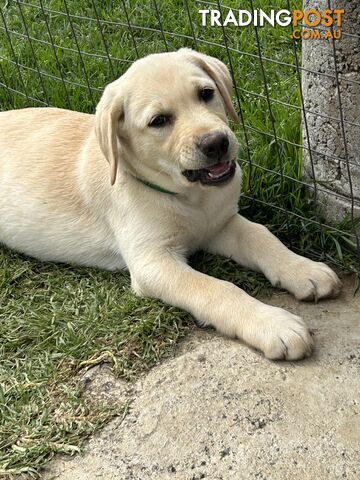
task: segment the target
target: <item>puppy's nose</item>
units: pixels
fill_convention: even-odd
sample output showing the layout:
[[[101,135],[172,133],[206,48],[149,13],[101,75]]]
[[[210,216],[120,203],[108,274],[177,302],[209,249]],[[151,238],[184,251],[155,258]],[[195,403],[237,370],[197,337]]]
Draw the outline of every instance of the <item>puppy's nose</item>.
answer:
[[[229,145],[229,140],[226,134],[220,131],[215,131],[204,135],[199,139],[198,143],[198,147],[203,154],[210,160],[220,160],[227,153]]]

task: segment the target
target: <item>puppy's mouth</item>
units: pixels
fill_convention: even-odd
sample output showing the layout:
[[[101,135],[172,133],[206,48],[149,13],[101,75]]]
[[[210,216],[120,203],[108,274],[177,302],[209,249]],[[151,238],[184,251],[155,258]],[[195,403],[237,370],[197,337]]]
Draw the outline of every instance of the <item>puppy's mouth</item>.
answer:
[[[186,170],[182,172],[189,182],[194,182],[199,181],[205,185],[221,185],[233,178],[236,169],[236,165],[235,161],[230,161],[225,163],[223,162],[215,164],[209,167],[195,170]]]

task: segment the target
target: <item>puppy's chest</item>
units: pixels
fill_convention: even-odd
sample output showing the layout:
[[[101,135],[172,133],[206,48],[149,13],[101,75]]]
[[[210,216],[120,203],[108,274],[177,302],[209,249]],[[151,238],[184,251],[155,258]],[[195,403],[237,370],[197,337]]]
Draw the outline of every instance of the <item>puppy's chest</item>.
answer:
[[[190,209],[186,217],[186,224],[182,226],[184,230],[183,245],[190,253],[198,249],[205,248],[209,241],[222,230],[231,217],[237,213],[237,199],[233,197],[228,197],[219,202],[219,198],[210,198],[202,205],[198,208],[194,208]]]

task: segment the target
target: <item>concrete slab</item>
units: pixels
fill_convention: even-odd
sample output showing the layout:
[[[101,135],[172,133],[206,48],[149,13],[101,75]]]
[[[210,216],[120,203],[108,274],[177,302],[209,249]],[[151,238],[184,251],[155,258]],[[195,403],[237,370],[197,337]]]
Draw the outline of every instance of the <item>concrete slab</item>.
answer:
[[[209,330],[198,330],[183,342],[176,357],[166,361],[136,383],[131,392],[134,400],[125,419],[115,419],[99,434],[89,441],[84,455],[73,458],[57,457],[44,472],[44,479],[77,480],[103,479],[110,480],[171,480],[292,479],[359,479],[360,466],[360,295],[354,298],[351,284],[347,281],[341,299],[320,302],[316,305],[297,302],[287,294],[274,294],[268,303],[284,307],[303,317],[315,332],[316,351],[312,358],[299,362],[272,362],[238,342],[224,338]],[[114,391],[118,394],[120,382]]]

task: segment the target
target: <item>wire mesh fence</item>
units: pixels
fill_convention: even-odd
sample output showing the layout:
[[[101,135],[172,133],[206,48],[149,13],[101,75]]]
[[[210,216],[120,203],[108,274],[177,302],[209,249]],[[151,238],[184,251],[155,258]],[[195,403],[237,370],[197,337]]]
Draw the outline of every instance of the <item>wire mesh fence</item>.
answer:
[[[239,207],[244,215],[266,224],[294,249],[313,257],[333,262],[360,273],[359,223],[356,218],[360,203],[352,177],[359,167],[358,162],[348,147],[349,127],[360,134],[360,123],[344,110],[345,85],[359,90],[360,82],[339,66],[343,60],[337,49],[340,41],[330,41],[332,61],[327,69],[302,59],[302,40],[292,38],[292,27],[270,27],[202,26],[200,10],[218,9],[222,19],[231,8],[235,13],[239,2],[229,1],[224,4],[219,1],[193,0],[120,0],[116,2],[109,0],[19,0],[6,2],[0,9],[0,109],[53,106],[93,113],[105,85],[121,75],[136,59],[151,53],[174,50],[187,46],[221,59],[228,65],[234,81],[234,100],[240,119],[240,126],[233,126],[241,145],[239,161],[244,171],[244,185]],[[331,112],[307,101],[309,83],[316,79],[327,79],[336,93]],[[342,148],[324,148],[312,142],[312,129],[321,118],[340,129]],[[317,163],[321,159],[326,168],[334,164],[342,166],[342,180],[350,186],[348,194],[335,186],[331,190],[319,173]],[[335,221],[326,217],[326,205],[329,197],[349,205]],[[360,42],[355,26],[344,23],[341,41]],[[251,11],[269,8],[265,1],[248,0],[241,6]],[[302,8],[301,2],[275,0],[270,8]]]

